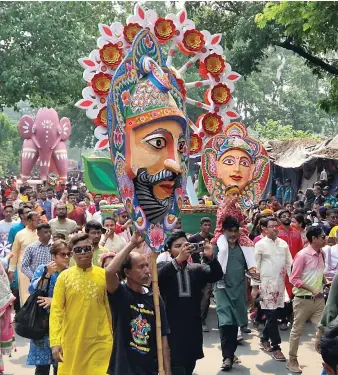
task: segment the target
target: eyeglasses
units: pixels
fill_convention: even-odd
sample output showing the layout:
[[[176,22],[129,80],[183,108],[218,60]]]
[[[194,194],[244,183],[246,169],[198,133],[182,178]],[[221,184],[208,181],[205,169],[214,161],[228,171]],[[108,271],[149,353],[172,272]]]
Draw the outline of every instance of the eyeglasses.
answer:
[[[65,257],[71,258],[72,254],[71,252],[64,253],[60,252],[61,253],[56,254],[63,258],[67,258]]]
[[[81,247],[74,247],[73,249],[74,253],[79,254],[83,252],[83,253],[87,253],[91,251],[92,250],[92,246],[83,246]]]

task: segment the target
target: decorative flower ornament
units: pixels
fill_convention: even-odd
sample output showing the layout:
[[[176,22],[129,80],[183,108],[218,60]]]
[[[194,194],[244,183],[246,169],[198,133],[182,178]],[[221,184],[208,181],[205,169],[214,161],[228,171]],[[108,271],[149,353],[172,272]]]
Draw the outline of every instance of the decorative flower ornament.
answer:
[[[173,21],[171,20],[166,19],[162,18],[159,18],[156,22],[154,26],[154,32],[156,36],[160,42],[164,43],[172,38],[175,34],[176,28]]]
[[[174,71],[179,89],[188,105],[196,106],[206,111],[205,115],[198,119],[197,124],[189,124],[194,133],[190,144],[195,145],[189,152],[195,154],[201,152],[206,141],[213,135],[223,131],[228,124],[238,118],[239,114],[234,108],[234,100],[232,99],[235,83],[241,76],[237,73],[232,71],[223,54],[223,49],[220,45],[222,34],[212,34],[206,30],[199,30],[193,21],[188,19],[186,10],[184,9],[177,13],[158,16],[156,11],[137,4],[134,9],[134,13],[128,17],[125,25],[119,22],[115,22],[109,25],[103,23],[98,26],[100,35],[97,41],[98,48],[92,51],[88,56],[78,60],[80,64],[84,69],[83,77],[89,85],[82,92],[83,98],[76,103],[77,107],[85,110],[88,117],[92,119],[96,127],[95,133],[99,138],[96,147],[100,149],[108,147],[107,136],[105,129],[107,125],[107,97],[112,76],[130,49],[134,39],[141,30],[147,28],[155,35],[158,43],[168,45],[167,67],[172,68],[174,54],[180,51],[189,56],[184,65]],[[187,82],[184,75],[188,69],[193,69],[198,60],[200,79],[194,82]],[[132,80],[140,73],[131,60],[126,63],[127,76]],[[194,100],[189,97],[190,89],[197,89],[204,90],[204,102]],[[121,92],[120,97],[124,105],[131,105],[130,92]],[[145,46],[151,50],[153,41],[148,37],[144,42]],[[150,98],[142,97],[143,104],[148,106]],[[160,114],[155,111],[152,115],[154,119]]]

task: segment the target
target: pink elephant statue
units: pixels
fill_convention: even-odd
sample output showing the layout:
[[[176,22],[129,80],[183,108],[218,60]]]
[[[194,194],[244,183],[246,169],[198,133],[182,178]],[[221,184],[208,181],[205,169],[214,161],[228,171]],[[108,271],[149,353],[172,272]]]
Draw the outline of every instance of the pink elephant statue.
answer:
[[[24,140],[22,148],[21,165],[21,177],[24,182],[30,178],[31,171],[38,160],[40,175],[40,179],[44,181],[47,180],[48,172],[55,171],[63,181],[67,181],[68,161],[68,157],[65,142],[69,137],[71,133],[71,127],[70,120],[64,117],[60,121],[57,113],[54,109],[44,108],[40,108],[35,119],[27,114],[21,117],[18,128],[20,135]]]

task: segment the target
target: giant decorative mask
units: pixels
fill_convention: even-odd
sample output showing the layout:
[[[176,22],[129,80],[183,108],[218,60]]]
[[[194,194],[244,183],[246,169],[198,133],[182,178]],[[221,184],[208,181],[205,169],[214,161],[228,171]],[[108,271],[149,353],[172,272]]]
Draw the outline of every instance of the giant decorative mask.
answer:
[[[100,36],[97,41],[97,48],[87,56],[78,60],[84,70],[83,78],[88,82],[82,93],[83,98],[75,104],[86,111],[87,116],[93,120],[96,127],[94,133],[98,140],[95,149],[104,150],[110,146],[117,182],[122,199],[137,229],[145,234],[146,241],[155,252],[163,250],[165,241],[173,228],[183,196],[187,171],[188,151],[187,126],[194,130],[189,136],[190,156],[203,154],[210,139],[223,133],[227,125],[240,116],[233,108],[235,103],[232,97],[236,82],[240,77],[225,59],[221,45],[221,34],[212,34],[206,30],[198,30],[193,21],[188,19],[186,10],[182,9],[176,14],[158,15],[156,11],[136,4],[132,15],[128,16],[125,25],[115,22],[110,25],[99,24]],[[198,124],[187,123],[185,103],[204,109],[208,112]],[[252,163],[260,160],[259,152],[250,159],[250,154],[241,154],[241,162],[250,164],[243,179],[243,192],[245,179],[253,183],[257,172]],[[199,88],[205,91],[205,104],[188,96],[190,91]],[[222,175],[226,164],[217,161],[217,157],[210,153],[210,168],[217,168]],[[209,189],[213,189],[211,180],[223,184],[214,169],[203,175],[209,182]],[[196,81],[188,82],[184,80],[185,73],[196,68],[199,62],[199,70],[192,75]],[[165,61],[159,45],[164,45],[168,54]],[[177,52],[186,55],[187,59],[174,59]],[[254,192],[243,200],[256,199],[259,194]],[[174,64],[185,60],[182,66],[174,68]],[[215,193],[217,201],[222,199],[222,193]],[[237,154],[232,155],[235,159],[241,153],[235,147]]]
[[[242,196],[241,203],[244,208],[249,208],[260,199],[266,187],[268,181],[270,170],[269,158],[266,151],[260,143],[247,135],[247,131],[243,125],[239,123],[231,123],[226,128],[224,132],[213,137],[207,141],[202,155],[201,164],[203,176],[206,186],[214,201],[220,203],[224,201],[224,190],[227,185],[235,185],[239,186]]]
[[[187,130],[187,122],[184,102],[175,78],[166,67],[160,49],[154,36],[147,30],[142,30],[136,37],[130,51],[116,71],[113,78],[108,99],[108,130],[114,167],[117,181],[123,202],[137,229],[141,232],[145,233],[146,241],[151,248],[158,251],[162,250],[165,243],[166,236],[170,234],[175,223],[179,208],[182,203],[188,167]]]

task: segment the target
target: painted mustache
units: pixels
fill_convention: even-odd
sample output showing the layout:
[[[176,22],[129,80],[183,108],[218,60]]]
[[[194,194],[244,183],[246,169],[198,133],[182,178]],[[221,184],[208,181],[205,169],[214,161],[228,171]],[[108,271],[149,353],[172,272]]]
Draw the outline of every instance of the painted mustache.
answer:
[[[138,172],[138,174],[137,178],[140,183],[144,184],[148,184],[152,186],[154,186],[162,182],[167,181],[174,181],[173,190],[181,186],[181,175],[175,173],[169,170],[163,170],[158,173],[154,175],[150,175],[145,168],[141,168]]]

